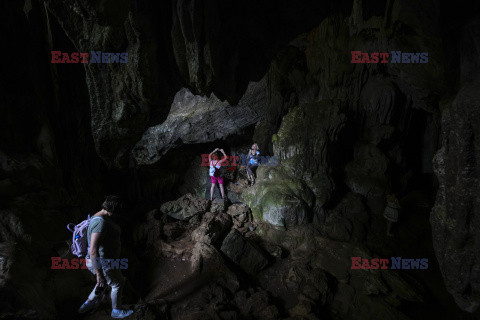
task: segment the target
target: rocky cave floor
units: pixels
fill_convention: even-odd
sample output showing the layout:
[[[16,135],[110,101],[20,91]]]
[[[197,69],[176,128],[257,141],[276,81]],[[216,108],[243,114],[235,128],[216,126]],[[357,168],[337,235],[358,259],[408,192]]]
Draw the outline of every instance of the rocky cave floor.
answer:
[[[322,235],[321,229],[314,223],[286,228],[273,227],[254,218],[249,207],[241,202],[222,201],[218,196],[213,202],[188,194],[148,211],[144,222],[133,229],[133,242],[126,245],[130,250],[127,288],[125,294],[125,304],[135,309],[132,319],[423,319],[431,318],[452,319],[478,319],[478,313],[459,315],[457,307],[445,289],[432,247],[431,233],[427,229],[431,206],[426,193],[421,190],[414,190],[401,199],[402,213],[401,220],[394,229],[394,237],[386,237],[386,223],[382,216],[373,219],[365,243],[334,241]],[[351,270],[351,256],[390,258],[394,256],[409,258],[429,258],[428,270]],[[82,302],[81,298],[74,298],[58,307],[58,319],[110,319],[110,301],[105,302],[96,312],[85,315],[71,314]],[[241,178],[236,184],[230,183],[227,189],[231,196],[251,187]],[[80,291],[85,297],[93,285],[93,278],[86,281]]]

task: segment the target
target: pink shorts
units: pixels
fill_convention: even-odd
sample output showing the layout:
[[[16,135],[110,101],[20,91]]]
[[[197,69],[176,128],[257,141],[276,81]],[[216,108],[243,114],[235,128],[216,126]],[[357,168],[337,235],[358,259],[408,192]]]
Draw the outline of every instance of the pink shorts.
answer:
[[[223,177],[217,177],[211,176],[211,183],[214,184],[218,182],[219,184],[223,184]]]

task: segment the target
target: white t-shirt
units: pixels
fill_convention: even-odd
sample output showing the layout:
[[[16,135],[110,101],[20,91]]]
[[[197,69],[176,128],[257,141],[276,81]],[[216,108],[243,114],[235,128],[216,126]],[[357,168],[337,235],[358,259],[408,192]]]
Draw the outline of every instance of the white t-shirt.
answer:
[[[218,169],[222,168],[220,164],[217,164],[221,161],[217,159],[215,163],[213,159],[211,162],[210,160],[210,164],[209,175],[212,176],[213,176],[215,171],[215,168]]]

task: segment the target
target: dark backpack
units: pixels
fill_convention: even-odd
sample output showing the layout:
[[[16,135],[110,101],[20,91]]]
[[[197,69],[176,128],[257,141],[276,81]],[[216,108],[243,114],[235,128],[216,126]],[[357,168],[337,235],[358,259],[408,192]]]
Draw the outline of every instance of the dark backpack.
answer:
[[[222,177],[224,173],[223,167],[221,166],[220,168],[216,168],[215,166],[215,170],[213,176],[216,177]]]

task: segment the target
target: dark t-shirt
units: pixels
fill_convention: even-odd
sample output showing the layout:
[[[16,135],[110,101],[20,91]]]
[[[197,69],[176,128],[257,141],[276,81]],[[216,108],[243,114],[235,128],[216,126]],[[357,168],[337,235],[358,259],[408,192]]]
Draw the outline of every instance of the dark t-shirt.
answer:
[[[115,259],[119,258],[120,254],[121,246],[120,238],[121,230],[119,226],[109,219],[96,216],[91,219],[88,227],[87,234],[88,244],[90,248],[91,242],[91,237],[92,233],[101,233],[103,234],[98,251],[100,258],[111,259]],[[90,258],[88,253],[86,258]]]

